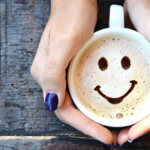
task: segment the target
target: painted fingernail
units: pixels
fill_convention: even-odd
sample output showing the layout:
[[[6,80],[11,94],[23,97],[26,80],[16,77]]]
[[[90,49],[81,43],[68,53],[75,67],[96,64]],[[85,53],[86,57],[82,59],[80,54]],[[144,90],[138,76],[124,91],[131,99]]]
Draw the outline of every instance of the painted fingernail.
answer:
[[[132,143],[134,141],[129,138],[128,141],[130,143]]]
[[[58,105],[58,97],[56,93],[49,92],[51,93],[47,93],[45,99],[45,106],[47,110],[52,111],[56,110]]]

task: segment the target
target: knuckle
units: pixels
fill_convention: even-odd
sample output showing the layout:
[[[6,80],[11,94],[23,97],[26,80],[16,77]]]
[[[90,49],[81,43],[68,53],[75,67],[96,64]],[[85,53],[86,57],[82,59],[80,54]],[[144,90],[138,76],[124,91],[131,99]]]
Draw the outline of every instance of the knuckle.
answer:
[[[65,77],[65,68],[62,67],[61,64],[55,63],[55,61],[52,63],[48,63],[44,71],[43,72],[42,77],[44,82],[45,81],[51,80],[54,81],[52,80],[56,81],[54,80],[58,81]]]
[[[43,75],[42,80],[42,84],[44,88],[48,90],[49,88],[49,90],[53,88],[55,89],[56,88],[60,88],[65,85],[65,78],[62,77],[52,73],[48,73],[50,74]]]
[[[49,82],[47,81],[56,82],[58,81],[58,82],[62,79],[61,75],[58,75],[57,72],[47,72],[49,73],[44,73],[42,78],[44,83]]]

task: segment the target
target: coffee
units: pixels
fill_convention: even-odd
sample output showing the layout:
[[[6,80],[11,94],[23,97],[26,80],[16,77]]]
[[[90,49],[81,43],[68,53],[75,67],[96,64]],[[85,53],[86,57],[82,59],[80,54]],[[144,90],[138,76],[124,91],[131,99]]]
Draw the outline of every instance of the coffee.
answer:
[[[111,35],[113,36],[108,36],[98,39],[89,46],[87,48],[82,54],[79,59],[74,70],[73,83],[76,96],[82,106],[86,107],[89,112],[94,113],[97,117],[99,116],[105,120],[114,121],[119,121],[131,119],[135,117],[135,115],[139,114],[143,108],[147,103],[149,95],[150,83],[150,65],[148,62],[149,58],[145,52],[144,46],[140,44],[135,40],[127,38],[124,36]]]

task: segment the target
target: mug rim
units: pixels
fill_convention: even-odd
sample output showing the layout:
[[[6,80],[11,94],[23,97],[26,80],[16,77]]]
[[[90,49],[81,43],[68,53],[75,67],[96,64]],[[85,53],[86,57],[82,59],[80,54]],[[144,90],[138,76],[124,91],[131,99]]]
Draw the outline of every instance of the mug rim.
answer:
[[[85,115],[92,120],[100,124],[111,127],[123,127],[131,125],[139,121],[145,117],[150,114],[150,110],[148,111],[144,109],[142,115],[139,117],[135,117],[135,119],[131,118],[131,119],[124,120],[119,123],[116,121],[112,122],[111,120],[107,119],[105,119],[99,116],[99,117],[94,113],[93,113],[87,109],[86,110],[85,106],[81,104],[79,99],[78,101],[77,95],[74,89],[73,85],[73,81],[72,77],[74,73],[75,67],[77,64],[82,54],[86,51],[88,46],[89,46],[97,40],[104,37],[109,36],[117,35],[120,36],[124,36],[130,39],[132,39],[143,45],[147,48],[146,49],[150,48],[150,43],[146,40],[144,36],[137,32],[133,30],[126,28],[121,28],[115,27],[117,28],[106,28],[98,31],[93,34],[93,35],[85,44],[76,55],[71,62],[69,67],[68,76],[68,84],[71,97],[73,101],[79,110]],[[150,56],[150,53],[149,54]],[[150,64],[150,61],[149,62]]]

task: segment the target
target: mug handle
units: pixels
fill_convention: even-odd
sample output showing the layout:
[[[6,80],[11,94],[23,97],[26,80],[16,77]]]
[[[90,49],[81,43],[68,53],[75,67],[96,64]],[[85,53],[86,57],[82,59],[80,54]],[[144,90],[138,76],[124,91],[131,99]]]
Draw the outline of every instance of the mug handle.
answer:
[[[124,27],[124,10],[122,6],[118,5],[111,5],[110,9],[109,20],[109,28],[112,28],[116,27],[119,28],[117,27],[122,28]]]

